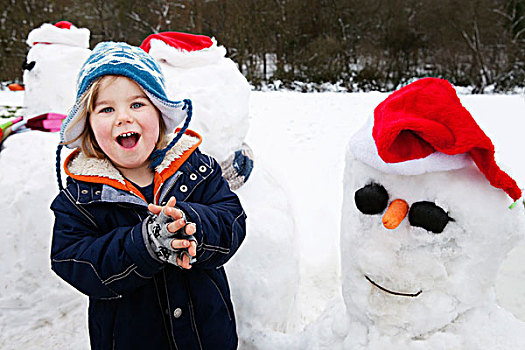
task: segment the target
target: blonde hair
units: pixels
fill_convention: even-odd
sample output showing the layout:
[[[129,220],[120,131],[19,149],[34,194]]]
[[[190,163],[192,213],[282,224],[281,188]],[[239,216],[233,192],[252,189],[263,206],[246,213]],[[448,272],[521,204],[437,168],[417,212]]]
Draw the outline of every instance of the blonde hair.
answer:
[[[68,145],[80,139],[81,141],[81,150],[86,156],[101,159],[107,157],[98,144],[95,137],[89,121],[90,114],[94,111],[96,101],[103,81],[107,79],[111,79],[110,83],[117,79],[119,77],[123,77],[127,79],[133,80],[124,76],[114,75],[106,75],[96,79],[81,97],[79,101],[81,108],[79,117],[68,127],[72,127],[81,121],[85,120],[84,128],[80,135],[72,140],[62,143],[62,145]],[[157,107],[153,105],[159,114],[159,137],[156,144],[155,149],[160,149],[166,146],[166,125]]]

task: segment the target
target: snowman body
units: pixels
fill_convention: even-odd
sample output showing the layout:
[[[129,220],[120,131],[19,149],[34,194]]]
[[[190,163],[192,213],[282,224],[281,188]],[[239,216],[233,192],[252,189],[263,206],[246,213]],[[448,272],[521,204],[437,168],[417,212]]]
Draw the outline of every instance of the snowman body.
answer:
[[[268,338],[278,338],[292,327],[290,319],[295,312],[295,303],[299,282],[299,263],[298,252],[293,249],[297,241],[292,211],[285,188],[266,170],[265,159],[257,158],[249,181],[236,191],[240,198],[247,215],[247,235],[240,249],[226,266],[231,287],[232,298],[235,308],[241,346],[249,348],[266,348],[262,343],[253,344],[254,334],[263,334]],[[210,47],[193,51],[182,50],[172,47],[161,40],[150,40],[149,52],[161,65],[170,98],[178,100],[188,98],[192,100],[194,113],[189,127],[203,136],[201,147],[202,151],[212,156],[222,163],[243,147],[249,127],[249,104],[250,86],[233,61],[225,56],[226,50],[212,39],[213,43]],[[253,149],[255,157],[258,149]]]
[[[260,159],[253,171],[252,177],[245,185],[236,191],[249,218],[247,222],[247,235],[240,249],[226,266],[232,291],[232,297],[238,318],[240,342],[243,347],[263,349],[266,344],[253,343],[253,334],[265,334],[267,338],[277,337],[295,328],[294,317],[297,312],[295,302],[299,284],[299,254],[293,247],[297,246],[297,236],[292,206],[290,206],[288,193],[270,173],[264,169],[264,160]]]
[[[24,70],[23,79],[25,87],[24,100],[25,116],[31,117],[50,112],[55,113],[66,114],[73,105],[75,100],[76,82],[78,73],[82,65],[90,54],[89,45],[89,30],[85,28],[77,28],[73,26],[69,29],[59,28],[49,24],[44,24],[29,33],[27,41],[30,48],[25,62],[33,68]]]
[[[512,210],[508,208],[511,202],[504,192],[491,186],[473,163],[459,169],[411,175],[399,175],[381,171],[355,158],[350,147],[346,155],[341,237],[341,252],[343,295],[348,317],[366,330],[360,337],[348,333],[345,342],[347,348],[382,349],[387,343],[392,349],[509,349],[510,343],[525,346],[525,325],[496,305],[494,287],[497,271],[507,254],[523,236],[525,225],[525,214],[521,205]],[[405,218],[395,230],[386,229],[382,223],[382,214],[371,215],[362,213],[356,204],[355,192],[370,184],[381,185],[388,194],[389,202],[395,199],[404,199],[412,209],[422,202],[429,202],[442,209],[450,218],[442,232],[434,233],[425,228],[411,225],[409,218]]]

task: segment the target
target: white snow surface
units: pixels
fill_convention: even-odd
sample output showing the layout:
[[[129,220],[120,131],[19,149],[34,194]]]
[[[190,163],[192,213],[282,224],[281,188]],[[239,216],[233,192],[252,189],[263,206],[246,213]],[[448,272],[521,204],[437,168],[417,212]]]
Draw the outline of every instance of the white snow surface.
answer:
[[[460,302],[450,304],[445,297],[436,296],[431,315],[426,307],[413,307],[412,325],[397,324],[395,315],[383,318],[382,323],[369,322],[378,310],[387,314],[397,306],[361,299],[361,287],[353,286],[342,291],[342,281],[352,281],[351,267],[364,261],[375,261],[375,273],[391,272],[396,263],[374,249],[358,250],[359,256],[354,259],[340,252],[341,223],[356,225],[343,209],[344,180],[345,176],[373,176],[364,166],[354,174],[345,174],[346,147],[350,138],[387,94],[375,93],[334,93],[252,92],[250,103],[250,127],[245,141],[251,146],[256,156],[253,177],[238,193],[248,214],[248,235],[238,254],[227,265],[238,322],[242,349],[398,349],[511,349],[524,347],[517,334],[521,334],[525,327],[518,319],[525,320],[525,244],[518,244],[520,225],[512,232],[511,214],[504,214],[504,234],[498,238],[488,232],[479,237],[469,232],[456,246],[480,263],[477,277],[465,269],[460,255],[448,272],[455,282],[483,286],[466,294],[459,291],[456,284],[451,287]],[[50,269],[49,257],[53,218],[49,205],[58,192],[55,175],[55,152],[59,135],[34,131],[12,135],[4,143],[0,152],[0,196],[1,231],[4,242],[0,247],[0,349],[88,349],[87,322],[87,298],[60,280]],[[525,187],[525,167],[519,147],[525,125],[525,98],[521,95],[460,95],[460,99],[495,145],[498,164]],[[441,192],[436,187],[442,184],[442,179],[433,179],[426,189],[440,199],[442,205],[461,212],[461,218],[484,216],[484,222],[492,228],[502,218],[493,201],[507,201],[497,190],[483,190],[483,179],[472,168],[468,180],[458,174],[464,186],[454,185],[455,192]],[[439,264],[434,264],[424,252],[436,253],[441,247],[415,252],[415,259],[420,259],[413,269],[404,270],[404,277],[428,273],[429,276],[445,276]],[[22,105],[23,93],[0,91],[0,105]],[[414,198],[418,194],[405,183],[394,189],[393,178],[381,176],[389,182],[389,190],[407,193]],[[467,248],[470,240],[478,242],[488,238],[493,247]],[[410,338],[424,330],[431,331],[443,324],[447,331],[434,332],[428,337]],[[290,242],[278,239],[291,233],[283,231],[291,228],[294,240]],[[267,283],[275,283],[275,293],[268,293]],[[271,276],[272,280],[260,281],[258,276]],[[449,319],[467,309],[455,322]],[[494,304],[495,297],[508,312]],[[475,251],[483,252],[487,256],[485,261]],[[497,275],[497,266],[503,259],[502,269]],[[258,283],[267,284],[262,294]],[[357,301],[351,310],[353,292]],[[341,270],[340,260],[349,265]],[[260,233],[264,233],[270,238],[266,242]],[[515,246],[506,259],[505,252]],[[384,246],[393,239],[380,241]],[[293,296],[292,302],[281,295]],[[279,188],[275,193],[264,189]],[[261,255],[270,261],[260,261]],[[392,334],[403,335],[392,339]]]

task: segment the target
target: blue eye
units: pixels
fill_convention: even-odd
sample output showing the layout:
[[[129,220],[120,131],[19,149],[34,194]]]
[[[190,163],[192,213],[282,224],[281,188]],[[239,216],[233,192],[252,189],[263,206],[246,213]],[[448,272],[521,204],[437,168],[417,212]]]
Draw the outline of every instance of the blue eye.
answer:
[[[109,113],[113,111],[113,108],[111,107],[104,107],[106,108],[102,108],[99,112],[100,113]]]
[[[131,106],[131,108],[136,109],[141,107],[145,105],[144,104],[139,102],[134,102]]]

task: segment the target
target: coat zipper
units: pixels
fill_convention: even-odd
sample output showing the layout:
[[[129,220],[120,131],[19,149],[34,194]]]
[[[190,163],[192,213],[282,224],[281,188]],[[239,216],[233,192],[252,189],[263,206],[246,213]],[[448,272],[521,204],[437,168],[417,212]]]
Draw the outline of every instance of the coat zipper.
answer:
[[[167,327],[169,326],[166,324],[166,316],[164,315],[165,311],[163,308],[163,305],[161,301],[160,293],[158,285],[156,279],[154,275],[153,279],[157,296],[157,297],[161,311],[164,326],[168,337],[172,341],[168,341],[170,345],[170,349],[173,349],[171,345],[175,346],[175,350],[178,350],[173,332],[173,327],[171,326]],[[171,317],[169,307],[168,305],[168,316],[170,319],[170,325],[171,325]]]
[[[171,185],[166,192],[167,195],[172,189],[175,185],[178,180],[182,174],[182,172],[180,172],[173,181]],[[164,183],[162,183],[159,187],[157,191],[158,192],[154,194],[154,199],[156,196],[161,190]],[[166,197],[161,197],[163,198],[159,198],[158,202],[154,204],[159,205],[159,203],[162,203],[162,200]]]

